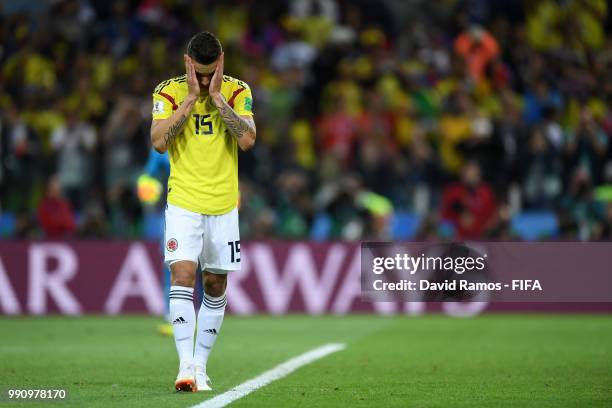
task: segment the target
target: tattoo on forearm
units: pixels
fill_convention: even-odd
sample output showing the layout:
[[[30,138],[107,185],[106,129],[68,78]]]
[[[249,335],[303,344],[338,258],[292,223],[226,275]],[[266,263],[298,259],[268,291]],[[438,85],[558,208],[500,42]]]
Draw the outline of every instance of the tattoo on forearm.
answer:
[[[164,137],[164,139],[166,146],[169,146],[180,132],[188,118],[184,115],[182,115],[176,123],[170,126]]]
[[[217,107],[220,115],[225,123],[227,128],[233,136],[239,139],[246,133],[253,131],[252,126],[243,118],[239,115],[225,102],[219,107]]]

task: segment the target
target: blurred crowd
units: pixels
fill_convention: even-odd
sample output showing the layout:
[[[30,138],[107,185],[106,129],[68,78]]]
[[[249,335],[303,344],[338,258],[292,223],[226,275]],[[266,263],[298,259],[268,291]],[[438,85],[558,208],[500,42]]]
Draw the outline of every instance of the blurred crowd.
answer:
[[[151,94],[157,83],[183,72],[182,55],[188,38],[202,29],[216,33],[226,53],[225,72],[250,84],[259,138],[253,151],[240,155],[241,231],[242,238],[321,239],[392,239],[398,213],[418,218],[415,238],[514,239],[511,218],[524,213],[553,213],[559,227],[555,239],[612,240],[612,39],[609,4],[604,0],[544,0],[524,1],[462,0],[421,1],[381,0],[201,1],[165,0],[115,1],[111,0],[3,1],[0,19],[0,97],[1,213],[14,215],[14,224],[5,235],[22,238],[41,237],[142,237],[146,215],[164,207],[144,205],[136,197],[136,181],[143,170],[150,150]]]

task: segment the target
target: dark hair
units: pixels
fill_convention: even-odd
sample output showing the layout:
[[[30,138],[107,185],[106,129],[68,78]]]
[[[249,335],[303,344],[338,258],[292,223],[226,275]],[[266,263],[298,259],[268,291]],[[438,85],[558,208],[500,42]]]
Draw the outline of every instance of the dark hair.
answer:
[[[200,32],[191,38],[187,46],[187,54],[197,62],[205,65],[210,64],[218,58],[222,51],[221,44],[217,38],[211,32]]]

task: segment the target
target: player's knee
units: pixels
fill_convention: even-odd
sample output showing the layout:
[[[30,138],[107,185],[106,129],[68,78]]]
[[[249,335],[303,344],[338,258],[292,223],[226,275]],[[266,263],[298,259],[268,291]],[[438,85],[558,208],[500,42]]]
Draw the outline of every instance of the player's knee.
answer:
[[[181,272],[174,275],[174,279],[173,280],[172,285],[190,287],[194,287],[195,283],[195,276],[191,276],[186,272]]]
[[[204,289],[206,293],[210,296],[215,297],[219,297],[223,295],[225,291],[226,285],[227,275],[216,274],[212,274],[206,273],[204,281]]]
[[[178,262],[171,265],[172,282],[170,284],[178,286],[194,287],[195,283],[196,273],[196,267],[190,262]]]

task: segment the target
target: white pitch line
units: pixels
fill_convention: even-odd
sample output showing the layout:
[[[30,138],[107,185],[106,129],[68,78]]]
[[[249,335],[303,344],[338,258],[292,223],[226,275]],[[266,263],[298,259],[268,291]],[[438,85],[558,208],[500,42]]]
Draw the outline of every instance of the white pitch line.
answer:
[[[330,343],[311,350],[282,363],[252,379],[245,382],[215,397],[194,406],[191,408],[222,408],[254,391],[290,374],[299,368],[331,354],[344,349],[347,345],[340,343]]]

